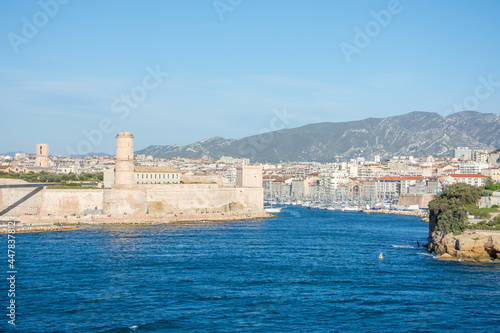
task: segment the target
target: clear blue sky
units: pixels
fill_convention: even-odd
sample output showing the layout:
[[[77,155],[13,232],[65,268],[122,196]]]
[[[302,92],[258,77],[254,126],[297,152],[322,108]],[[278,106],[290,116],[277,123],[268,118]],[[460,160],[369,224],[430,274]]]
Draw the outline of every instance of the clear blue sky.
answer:
[[[500,109],[500,84],[476,90],[481,77],[500,83],[500,1],[426,0],[379,1],[285,0],[200,0],[128,1],[66,0],[55,9],[53,0],[40,0],[46,5],[45,13],[37,1],[4,0],[0,2],[0,107],[2,122],[0,137],[0,153],[17,150],[34,152],[36,142],[49,142],[52,153],[66,155],[70,149],[84,151],[91,140],[84,135],[84,130],[94,134],[91,151],[113,153],[116,133],[125,128],[135,135],[135,148],[140,149],[152,144],[186,144],[214,136],[238,138],[281,127],[297,127],[308,123],[345,121],[402,114],[416,110],[450,114],[454,104],[474,106],[480,112],[498,113]],[[154,81],[149,75],[157,68],[170,74]],[[357,46],[357,51],[346,58],[341,45]],[[276,119],[275,110],[284,110],[294,118]],[[370,34],[368,42],[357,37],[356,27]],[[127,107],[123,98],[133,92],[135,97]],[[380,24],[376,22],[372,12],[382,12]]]

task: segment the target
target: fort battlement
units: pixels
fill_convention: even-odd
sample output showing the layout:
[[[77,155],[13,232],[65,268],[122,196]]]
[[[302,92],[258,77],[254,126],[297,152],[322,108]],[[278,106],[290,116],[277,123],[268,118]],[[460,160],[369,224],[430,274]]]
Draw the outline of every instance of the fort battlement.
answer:
[[[147,220],[151,218],[157,220],[166,214],[181,214],[185,216],[192,215],[193,219],[200,218],[201,214],[220,214],[233,213],[237,215],[245,214],[251,216],[267,216],[263,207],[262,168],[257,166],[238,168],[237,183],[240,187],[224,187],[221,183],[205,184],[134,184],[133,136],[126,130],[117,135],[117,149],[115,173],[115,183],[110,188],[102,189],[93,188],[85,189],[55,189],[45,188],[28,199],[22,204],[7,212],[8,216],[18,217],[22,216],[62,218],[70,216],[101,215],[103,219],[109,222],[115,220]],[[29,194],[32,189],[26,188],[0,188],[0,208],[8,207]],[[212,216],[219,220],[223,215]]]

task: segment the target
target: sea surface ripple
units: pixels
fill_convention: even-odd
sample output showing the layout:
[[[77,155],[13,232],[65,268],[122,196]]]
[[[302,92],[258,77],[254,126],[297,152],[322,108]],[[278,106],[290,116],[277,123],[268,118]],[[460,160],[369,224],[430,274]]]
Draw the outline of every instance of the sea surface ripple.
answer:
[[[416,245],[427,242],[428,225],[413,217],[318,210],[290,206],[273,219],[217,223],[187,223],[136,227],[114,226],[82,227],[76,231],[16,235],[17,292],[16,297],[16,330],[22,332],[381,332],[391,331],[400,332],[498,332],[500,325],[500,265],[457,262],[441,262],[427,255],[425,249]],[[0,332],[11,328],[4,314]],[[384,260],[377,259],[382,252]]]

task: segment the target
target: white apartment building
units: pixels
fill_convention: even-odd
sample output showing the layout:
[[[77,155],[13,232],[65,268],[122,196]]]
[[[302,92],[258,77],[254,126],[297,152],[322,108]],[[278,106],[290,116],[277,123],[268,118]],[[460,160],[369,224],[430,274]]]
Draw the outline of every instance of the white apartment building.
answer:
[[[475,186],[484,186],[486,181],[487,176],[480,174],[449,174],[445,179],[447,180],[449,184],[464,183]]]
[[[482,170],[487,168],[490,166],[486,163],[479,163],[475,162],[473,163],[466,163],[460,164],[459,173],[464,174],[481,174]]]
[[[461,161],[471,160],[472,158],[472,150],[467,147],[457,147],[455,150],[455,158],[459,159]]]
[[[335,192],[339,186],[348,183],[348,173],[345,171],[339,170],[337,171],[329,171],[320,173],[320,187],[322,192],[327,194]]]
[[[480,149],[473,151],[472,157],[473,161],[480,163],[487,163],[489,154],[487,150],[478,150]]]

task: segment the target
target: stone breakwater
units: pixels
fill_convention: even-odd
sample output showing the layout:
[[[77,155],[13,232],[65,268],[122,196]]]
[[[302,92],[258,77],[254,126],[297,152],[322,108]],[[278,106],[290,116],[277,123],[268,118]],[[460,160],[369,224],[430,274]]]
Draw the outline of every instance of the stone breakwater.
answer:
[[[45,232],[62,231],[77,230],[77,227],[73,226],[42,225],[40,226],[34,225],[30,225],[32,226],[26,225],[28,226],[18,226],[15,228],[16,232],[15,231],[16,234],[21,233],[30,233]],[[7,228],[4,228],[0,229],[0,234],[4,234],[8,233]]]
[[[16,233],[53,231],[75,230],[77,225],[146,225],[170,223],[196,222],[219,221],[217,222],[257,219],[275,217],[264,212],[239,212],[217,213],[184,214],[140,215],[107,215],[65,216],[32,216],[28,215],[15,218],[16,224]],[[0,233],[7,233],[7,228],[0,228]]]
[[[437,231],[433,232],[429,240],[428,249],[430,253],[434,253],[439,256],[439,260],[458,260],[484,262],[496,261],[500,261],[500,231],[478,230],[467,230],[460,235],[455,235],[451,233],[447,234]]]
[[[383,214],[398,215],[409,216],[420,217],[424,217],[424,218],[428,216],[428,213],[420,211],[409,211],[393,210],[383,209],[379,210],[375,210],[369,209],[371,210],[363,210],[364,213],[374,213]]]

